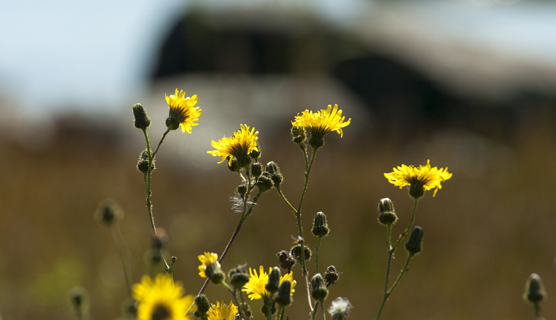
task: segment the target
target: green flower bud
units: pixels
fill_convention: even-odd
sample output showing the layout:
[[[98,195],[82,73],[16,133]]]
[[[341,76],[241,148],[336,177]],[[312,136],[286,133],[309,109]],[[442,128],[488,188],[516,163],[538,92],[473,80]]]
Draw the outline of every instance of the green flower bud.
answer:
[[[145,174],[149,172],[149,158],[147,150],[146,149],[141,152],[137,165],[137,169],[143,173]],[[151,173],[155,168],[155,162],[153,158],[153,162],[151,166]]]
[[[291,129],[291,131],[292,141],[297,144],[303,147],[307,137],[307,136],[305,128],[293,126]]]
[[[230,271],[228,275],[231,280],[230,280],[232,285],[237,289],[241,289],[248,281],[249,283],[249,275],[246,270],[245,266],[238,266],[237,268],[230,270]]]
[[[256,162],[251,165],[251,169],[252,175],[256,178],[260,177],[262,173],[262,165],[258,162]]]
[[[237,159],[235,158],[233,158],[231,162],[232,163],[228,163],[228,169],[233,172],[238,172],[241,170],[241,166],[239,164]]]
[[[418,226],[416,226],[413,230],[410,236],[408,241],[405,245],[406,250],[408,251],[410,255],[418,254],[421,250],[421,244],[424,233],[422,232],[424,232],[422,228]]]
[[[239,193],[242,197],[243,196],[247,193],[248,187],[245,185],[243,184],[239,186],[238,185],[237,189],[238,195]]]
[[[157,231],[157,235],[153,235],[152,240],[152,248],[155,249],[161,250],[168,241],[168,238],[166,233],[164,229],[162,228],[158,228]]]
[[[206,265],[205,273],[208,278],[214,283],[219,284],[223,282],[225,278],[225,274],[221,271],[219,263],[213,263],[207,266]]]
[[[322,212],[317,212],[314,219],[313,223],[312,232],[315,236],[320,237],[327,236],[330,231],[330,230],[327,223],[326,215]]]
[[[287,273],[289,273],[293,267],[295,265],[296,261],[295,257],[289,252],[285,250],[283,250],[279,252],[278,251],[277,256],[279,261],[279,265],[281,269],[287,270]]]
[[[324,145],[324,134],[319,132],[313,131],[309,140],[309,145],[315,150],[319,149],[320,148]]]
[[[210,309],[210,304],[207,298],[204,294],[201,294],[195,297],[195,303],[197,307],[197,311],[193,314],[198,318],[206,318],[208,310]]]
[[[396,215],[393,203],[389,198],[384,198],[379,201],[378,210],[379,208],[379,215],[378,219],[379,223],[386,226],[395,224],[398,219],[397,215]]]
[[[301,262],[301,244],[299,244],[294,246],[290,249],[290,253],[297,258],[298,261]],[[306,261],[310,260],[312,253],[309,247],[305,246],[302,246],[304,247],[304,257]]]
[[[528,279],[526,283],[525,292],[523,296],[524,299],[533,303],[536,304],[541,301],[546,297],[546,293],[541,279],[539,275],[533,272]]]
[[[268,292],[273,293],[277,292],[279,288],[280,284],[280,279],[281,275],[280,270],[278,267],[273,267],[269,275],[269,278],[266,284],[265,283],[265,288]]]
[[[69,293],[70,302],[78,318],[82,318],[82,315],[86,314],[88,310],[89,301],[88,296],[86,289],[80,286],[72,288]]]
[[[123,212],[119,206],[111,199],[107,199],[100,203],[94,215],[95,219],[100,222],[106,225],[106,226],[110,226],[115,223],[123,219]]]
[[[331,285],[331,284],[335,284],[336,282],[339,278],[339,274],[336,269],[333,265],[332,265],[328,267],[324,274],[324,279],[327,287]]]
[[[254,161],[258,161],[258,160],[262,154],[261,149],[259,145],[257,145],[257,149],[259,150],[252,150],[249,154],[249,155]]]
[[[291,304],[292,300],[291,293],[291,284],[290,280],[286,279],[282,283],[279,288],[278,292],[275,298],[275,302],[281,307],[285,307]]]
[[[144,108],[141,104],[138,103],[133,106],[133,112],[135,121],[134,126],[135,124],[135,127],[143,130],[147,129],[150,125],[151,121],[147,114],[145,109]]]
[[[270,175],[271,179],[275,187],[279,188],[283,180],[283,176],[278,166],[274,161],[269,161],[266,166],[266,170]]]
[[[261,175],[258,179],[256,184],[258,189],[259,189],[259,192],[264,192],[272,188],[273,187],[273,183],[271,179],[264,175]]]
[[[311,280],[311,289],[312,287],[311,295],[314,299],[321,302],[321,304],[326,297],[327,297],[328,293],[328,289],[324,282],[321,273],[316,273]]]

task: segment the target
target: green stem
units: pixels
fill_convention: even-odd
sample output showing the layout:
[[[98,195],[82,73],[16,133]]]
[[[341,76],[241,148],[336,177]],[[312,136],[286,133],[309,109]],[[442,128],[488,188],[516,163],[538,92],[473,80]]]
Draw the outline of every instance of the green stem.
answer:
[[[534,302],[533,305],[534,305],[535,315],[535,320],[539,319],[540,315],[540,307],[538,302]]]
[[[320,302],[318,300],[315,304],[315,306],[311,312],[311,315],[310,320],[314,320],[317,312],[318,311],[318,307]]]
[[[391,267],[392,260],[394,251],[392,249],[391,232],[392,226],[391,224],[387,226],[387,230],[388,252],[388,260],[386,274],[384,294],[382,302],[377,315],[376,320],[378,320],[380,316],[384,306],[387,300],[389,295],[388,288],[388,284]]]
[[[394,245],[391,250],[394,251],[402,240],[403,240],[409,231],[414,221],[415,217],[416,210],[418,202],[418,198],[415,198],[414,201],[413,211],[411,217],[409,224],[400,236]]]
[[[279,194],[284,201],[290,208],[296,217],[297,217],[297,210],[287,199],[280,188],[278,186],[276,189]]]
[[[237,235],[241,229],[242,225],[251,212],[259,198],[262,193],[260,191],[253,199],[252,204],[249,208],[245,214],[243,214],[235,230],[230,239],[223,252],[219,257],[218,261],[219,261],[220,264],[224,258],[232,245]],[[207,278],[204,283],[198,294],[199,295],[203,293],[210,279]],[[244,205],[244,211],[246,207]],[[186,313],[190,310],[188,309]]]
[[[322,303],[321,306],[321,311],[323,315],[323,320],[326,320],[326,316],[324,307],[324,303]]]
[[[398,276],[398,277],[395,282],[391,288],[388,293],[388,295],[392,295],[391,294],[394,290],[398,284],[402,277],[405,273],[412,257],[413,257],[413,254],[408,253],[408,255],[404,265],[403,268]]]
[[[301,211],[302,205],[307,188],[309,179],[310,171],[314,162],[318,149],[314,149],[312,153],[310,162],[307,166],[307,171],[306,169],[305,177],[304,186],[302,191],[298,208],[296,214],[299,234],[302,240],[304,239],[303,234],[301,218]],[[313,310],[311,299],[309,284],[307,268],[306,268],[304,248],[304,240],[301,244],[301,254],[300,258],[303,272],[303,276],[305,281],[307,292],[308,302],[311,310]]]
[[[131,286],[133,282],[132,279],[132,269],[129,260],[129,253],[126,247],[118,225],[113,227],[109,227],[110,231],[111,237],[118,251],[123,267],[126,282],[126,286],[128,291],[129,296],[132,297],[132,290]]]
[[[152,172],[151,168],[154,161],[154,157],[158,151],[159,148],[162,142],[169,131],[169,129],[164,133],[160,141],[154,154],[151,151],[150,141],[147,133],[146,129],[142,129],[146,140],[147,146],[147,153],[149,157],[148,173],[147,173],[145,178],[146,182],[146,197],[147,207],[151,224],[152,229],[155,236],[157,236],[156,225],[155,227],[154,216],[152,211],[151,192],[151,178]],[[163,254],[161,248],[161,254],[165,267],[166,272],[171,275],[173,274],[172,268],[168,264]]]
[[[315,251],[316,255],[315,259],[316,263],[316,272],[318,273],[320,269],[319,268],[319,251],[320,245],[322,238],[320,235],[318,238],[317,246],[316,244]]]

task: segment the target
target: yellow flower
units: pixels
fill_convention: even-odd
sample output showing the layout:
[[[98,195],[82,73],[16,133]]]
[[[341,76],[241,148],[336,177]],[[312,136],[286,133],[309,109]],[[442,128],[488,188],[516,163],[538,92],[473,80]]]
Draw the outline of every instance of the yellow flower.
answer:
[[[212,304],[207,314],[208,316],[208,320],[234,320],[238,312],[238,308],[230,301],[230,304],[228,305],[219,302],[218,301],[216,305]]]
[[[176,88],[174,95],[167,96],[165,93],[166,102],[169,104],[169,115],[166,121],[167,127],[171,130],[176,130],[180,125],[183,132],[191,133],[192,127],[199,124],[194,122],[197,121],[202,111],[199,107],[195,107],[197,100],[197,95],[192,95],[194,96],[185,98],[185,92]]]
[[[233,158],[236,158],[240,167],[245,167],[251,163],[250,153],[254,152],[259,152],[259,149],[257,145],[258,135],[259,131],[255,131],[254,127],[249,131],[250,127],[242,124],[241,129],[235,132],[231,138],[223,137],[220,141],[216,142],[213,140],[211,144],[217,150],[209,151],[206,153],[221,157],[220,163],[227,159],[228,159],[228,165],[231,165]]]
[[[433,198],[435,196],[437,191],[442,188],[441,183],[451,178],[452,174],[447,171],[448,168],[443,168],[439,169],[436,167],[430,167],[430,159],[425,166],[421,165],[418,168],[411,165],[409,166],[403,165],[393,168],[393,172],[384,174],[390,183],[401,188],[405,186],[410,186],[410,195],[415,198],[419,198],[423,195],[425,190],[430,190],[434,188]]]
[[[194,302],[194,297],[190,295],[182,297],[184,291],[182,287],[173,283],[171,276],[164,274],[158,274],[153,282],[149,276],[143,276],[141,283],[133,285],[133,298],[138,301],[138,320],[189,320],[190,318],[185,315],[188,308],[193,305],[189,311],[194,313],[195,309]]]
[[[257,272],[251,268],[249,268],[250,275],[250,279],[248,283],[243,287],[242,291],[247,292],[248,296],[251,300],[258,299],[268,299],[270,296],[269,292],[268,292],[265,287],[270,275],[264,272],[264,267],[260,265],[259,274],[261,275],[257,275]],[[296,284],[296,280],[293,280],[293,272],[283,275],[280,279],[280,284],[286,279],[290,281],[292,285],[291,293],[295,292],[294,288]],[[269,274],[273,269],[269,268]]]
[[[207,278],[207,274],[205,272],[207,268],[208,267],[212,267],[216,269],[220,269],[220,264],[218,261],[218,255],[215,253],[209,253],[205,252],[204,255],[199,255],[198,258],[200,260],[201,264],[198,268],[200,272],[199,273],[200,277]]]
[[[342,129],[350,124],[351,119],[345,122],[344,123],[345,117],[342,117],[342,110],[338,110],[338,105],[335,103],[333,110],[331,105],[328,106],[327,110],[321,110],[315,113],[308,110],[303,111],[301,115],[297,115],[292,123],[293,126],[307,128],[311,131],[311,137],[309,143],[313,148],[320,148],[324,143],[323,139],[326,134],[332,131],[336,131],[343,138],[343,133]]]

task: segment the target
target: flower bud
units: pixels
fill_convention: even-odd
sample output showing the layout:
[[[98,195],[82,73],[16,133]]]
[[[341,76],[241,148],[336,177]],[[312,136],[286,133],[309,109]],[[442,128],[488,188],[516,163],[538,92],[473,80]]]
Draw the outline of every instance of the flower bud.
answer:
[[[258,162],[256,162],[251,165],[251,169],[252,175],[256,178],[260,177],[262,173],[262,165]]]
[[[316,273],[311,280],[311,289],[312,287],[311,295],[314,299],[321,302],[321,304],[326,297],[327,297],[328,293],[328,289],[324,282],[324,281],[320,273]]]
[[[237,159],[235,158],[233,158],[231,162],[228,163],[228,169],[233,172],[239,172],[241,169],[241,167],[240,167]]]
[[[278,188],[279,188],[283,180],[283,177],[281,172],[278,166],[274,161],[270,161],[266,166],[266,171],[269,173],[274,186]]]
[[[393,203],[389,198],[384,198],[379,201],[378,210],[379,208],[379,215],[378,219],[379,223],[386,226],[395,224],[398,219],[397,215],[396,215]]]
[[[262,154],[261,149],[259,145],[257,145],[257,149],[252,150],[249,154],[249,155],[254,161],[258,161],[261,155]]]
[[[231,280],[230,281],[233,286],[238,290],[242,288],[245,284],[249,282],[249,275],[246,270],[244,265],[241,265],[234,269],[230,270],[229,274],[228,275]]]
[[[135,124],[135,127],[143,130],[147,129],[150,125],[151,121],[147,114],[145,109],[144,108],[141,104],[138,103],[133,106],[133,112],[135,121],[134,126]]]
[[[324,144],[324,133],[321,133],[316,131],[312,131],[311,134],[311,136],[309,140],[309,145],[314,149],[312,150],[317,150],[323,146]]]
[[[259,192],[264,192],[272,188],[273,187],[273,183],[270,178],[264,175],[261,175],[258,179],[256,184],[258,189],[259,189]]]
[[[422,228],[418,226],[416,226],[413,230],[410,236],[408,241],[405,245],[406,250],[408,251],[410,255],[413,255],[420,252],[421,250],[421,245],[422,239],[424,234],[422,233],[424,232]]]
[[[281,275],[280,270],[278,267],[273,267],[269,275],[268,281],[266,282],[265,287],[266,290],[271,293],[274,293],[278,291],[280,284],[280,279]]]
[[[546,293],[541,279],[539,275],[533,272],[528,279],[526,283],[525,292],[523,296],[525,300],[527,300],[535,304],[541,301],[546,297]]]
[[[242,184],[237,187],[237,191],[239,195],[243,196],[247,193],[248,187],[246,185]]]
[[[320,237],[327,236],[330,231],[330,230],[327,223],[326,216],[323,212],[317,212],[314,219],[313,223],[312,232],[315,236]]]
[[[336,269],[333,265],[332,265],[328,267],[324,274],[324,279],[327,287],[331,285],[331,284],[335,284],[336,282],[339,278],[339,274]]]
[[[281,307],[285,307],[291,304],[292,300],[291,293],[291,284],[290,280],[286,279],[282,283],[279,288],[278,292],[275,298],[275,302]]]
[[[158,250],[162,249],[164,245],[168,242],[168,238],[166,233],[164,229],[162,228],[158,228],[157,231],[157,235],[153,235],[152,240],[152,248],[154,249],[158,249]]]
[[[143,173],[145,174],[149,172],[149,158],[147,150],[146,149],[141,152],[137,165],[137,169]],[[154,158],[150,169],[151,173],[155,168],[155,163]]]
[[[88,305],[88,294],[85,288],[78,286],[71,289],[69,293],[69,297],[71,305],[72,305],[77,316],[80,318],[87,313]]]
[[[305,128],[301,127],[292,126],[291,131],[292,141],[297,144],[301,146],[305,143],[307,136]]]
[[[205,318],[207,313],[210,308],[210,304],[207,298],[204,294],[201,294],[195,297],[195,303],[197,307],[197,309],[194,313],[195,317],[204,319]]]
[[[302,244],[297,244],[290,249],[290,253],[297,258],[298,261],[301,262],[301,248]],[[310,260],[312,253],[309,247],[305,246],[303,246],[304,248],[304,257],[306,261]]]
[[[279,267],[283,269],[288,271],[288,273],[290,272],[294,265],[295,265],[296,261],[295,257],[289,252],[285,250],[283,250],[279,252],[278,251],[277,255],[279,262]]]
[[[223,282],[225,278],[225,274],[221,271],[219,263],[213,263],[207,266],[206,265],[205,273],[208,278],[214,283],[219,284]]]
[[[123,217],[123,212],[119,206],[111,199],[105,199],[99,206],[96,211],[94,215],[96,220],[102,223],[107,226],[110,226],[116,222],[120,221]]]

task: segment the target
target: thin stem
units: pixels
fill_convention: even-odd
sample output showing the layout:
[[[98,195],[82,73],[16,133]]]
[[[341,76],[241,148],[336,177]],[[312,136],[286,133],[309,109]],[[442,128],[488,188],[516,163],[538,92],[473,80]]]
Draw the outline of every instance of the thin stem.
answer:
[[[318,238],[317,246],[316,244],[315,251],[316,255],[315,259],[316,263],[316,272],[318,273],[320,269],[319,268],[319,251],[320,245],[322,238],[320,235]]]
[[[402,240],[403,240],[409,231],[414,221],[415,217],[416,210],[418,202],[418,198],[415,198],[414,201],[413,211],[411,217],[409,224],[400,236],[394,245],[391,250],[394,251]]]
[[[318,307],[320,302],[318,300],[315,304],[315,306],[311,312],[311,315],[310,320],[314,320],[317,312],[318,311]]]
[[[133,277],[132,276],[132,269],[129,260],[129,253],[126,247],[118,225],[113,227],[109,227],[110,231],[111,237],[118,251],[120,258],[121,259],[125,277],[127,290],[130,297],[132,297],[132,291],[131,286]]]
[[[376,320],[378,320],[380,316],[384,306],[387,300],[389,295],[388,288],[388,284],[391,267],[392,260],[394,251],[392,250],[391,239],[391,232],[392,226],[391,224],[387,226],[387,230],[388,252],[388,260],[386,273],[385,282],[385,286],[383,299],[377,315]]]
[[[159,150],[160,147],[166,136],[170,131],[170,129],[167,129],[162,136],[160,141],[159,141],[158,145],[156,149],[152,155],[152,158],[154,158]]]
[[[297,215],[297,210],[287,199],[280,188],[278,186],[276,189],[279,194],[284,201],[290,208],[294,214],[296,217]]]
[[[412,257],[413,257],[413,254],[408,253],[408,255],[402,270],[401,271],[392,287],[391,288],[388,293],[388,295],[392,295],[391,294],[394,290],[398,284],[402,277],[405,273]]]
[[[540,307],[538,302],[534,302],[533,305],[534,305],[535,315],[535,320],[539,319],[540,315]]]
[[[326,315],[324,307],[324,303],[322,303],[321,306],[321,311],[323,316],[323,320],[326,320]]]
[[[147,146],[147,153],[149,157],[148,171],[145,175],[144,179],[146,182],[146,197],[147,207],[152,229],[155,236],[157,236],[156,225],[155,227],[154,216],[152,211],[151,192],[151,185],[152,165],[154,161],[154,157],[158,151],[158,150],[169,130],[169,129],[164,133],[159,143],[155,152],[151,154],[151,150],[150,141],[146,129],[142,129],[146,140]],[[161,254],[165,267],[166,272],[172,276],[172,268],[168,264],[163,254],[161,248]]]
[[[242,225],[251,212],[259,198],[262,193],[260,191],[253,199],[252,204],[249,209],[246,213],[242,215],[238,224],[238,225],[232,235],[223,252],[219,257],[218,261],[220,264],[226,255],[237,235],[241,229]],[[199,295],[203,293],[210,279],[207,278],[204,283],[198,294]],[[186,311],[186,315],[187,313],[191,307]],[[244,209],[245,211],[245,206]]]

